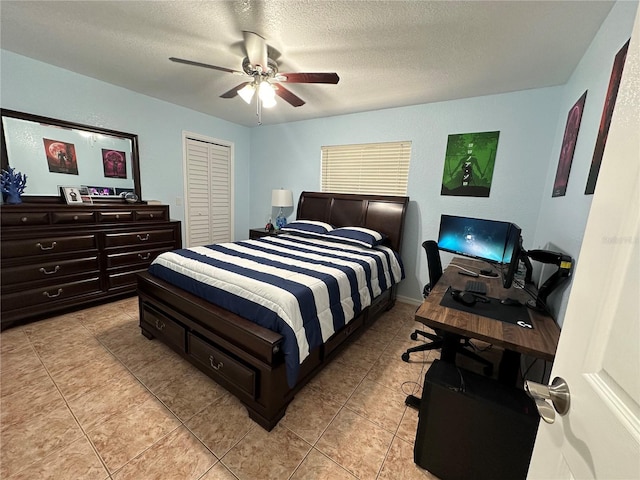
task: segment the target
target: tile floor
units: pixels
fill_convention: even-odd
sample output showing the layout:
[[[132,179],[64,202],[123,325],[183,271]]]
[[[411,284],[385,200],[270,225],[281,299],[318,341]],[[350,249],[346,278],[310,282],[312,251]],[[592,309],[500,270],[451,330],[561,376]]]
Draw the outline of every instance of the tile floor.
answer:
[[[401,362],[400,355],[412,342],[408,335],[419,325],[412,320],[416,306],[398,303],[296,395],[278,426],[268,433],[251,420],[239,401],[158,341],[148,341],[138,329],[137,298],[132,298],[11,329],[0,334],[1,352],[0,360],[1,398],[0,478],[9,480],[28,479],[111,479],[115,480],[186,479],[212,480],[217,479],[435,479],[413,463],[413,444],[419,415],[403,403],[407,393],[419,393],[424,373],[437,352],[414,354],[411,363]]]

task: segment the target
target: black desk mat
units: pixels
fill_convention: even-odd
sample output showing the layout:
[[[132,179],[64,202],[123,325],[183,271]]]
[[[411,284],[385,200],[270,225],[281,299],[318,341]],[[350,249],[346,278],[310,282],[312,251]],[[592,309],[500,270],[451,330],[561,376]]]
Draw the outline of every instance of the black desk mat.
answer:
[[[524,328],[534,328],[530,319],[528,309],[525,305],[507,305],[501,304],[499,299],[488,297],[489,302],[485,303],[478,301],[473,305],[468,306],[455,300],[451,294],[452,288],[448,287],[439,305],[446,307],[486,317],[511,324],[518,325]],[[522,324],[517,323],[522,321]]]

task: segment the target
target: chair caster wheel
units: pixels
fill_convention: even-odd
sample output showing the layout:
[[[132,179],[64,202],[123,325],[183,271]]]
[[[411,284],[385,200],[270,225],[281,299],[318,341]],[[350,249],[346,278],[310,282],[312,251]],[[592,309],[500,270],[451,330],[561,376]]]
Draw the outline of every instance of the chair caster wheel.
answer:
[[[401,359],[405,362],[409,362],[409,358],[410,358],[409,354],[405,352],[401,355]]]
[[[410,336],[411,340],[417,340],[418,336],[417,337],[417,333],[413,332]]]

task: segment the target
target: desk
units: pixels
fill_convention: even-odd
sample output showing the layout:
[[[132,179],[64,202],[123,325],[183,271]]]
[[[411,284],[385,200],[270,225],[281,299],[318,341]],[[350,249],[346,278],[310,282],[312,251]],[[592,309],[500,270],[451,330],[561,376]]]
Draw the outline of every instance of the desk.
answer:
[[[520,364],[520,355],[524,354],[553,362],[561,330],[552,318],[544,314],[529,309],[529,316],[534,328],[530,329],[455,309],[443,307],[440,303],[448,287],[463,290],[465,283],[472,277],[457,274],[461,270],[454,265],[459,265],[477,273],[482,268],[486,268],[486,263],[466,258],[454,258],[451,264],[445,269],[441,278],[416,312],[415,320],[435,329],[439,329],[450,334],[447,342],[458,342],[459,337],[467,337],[483,341],[505,349],[500,365],[498,379],[505,384],[516,385]],[[512,288],[506,290],[502,287],[501,278],[481,278],[473,280],[481,280],[487,284],[487,296],[494,298],[503,299],[508,297],[517,299],[524,303],[531,298],[522,289]],[[441,353],[442,360],[454,362],[456,352],[445,344]]]

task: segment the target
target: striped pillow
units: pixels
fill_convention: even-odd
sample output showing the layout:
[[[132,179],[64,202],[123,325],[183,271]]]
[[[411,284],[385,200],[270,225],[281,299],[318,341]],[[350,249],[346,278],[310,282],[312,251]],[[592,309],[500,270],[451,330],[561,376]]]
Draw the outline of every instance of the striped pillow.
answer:
[[[345,243],[371,248],[384,242],[386,238],[385,235],[373,230],[361,227],[343,227],[334,229],[326,234],[325,238]]]
[[[317,221],[301,220],[297,220],[287,224],[280,229],[283,232],[305,236],[321,236],[333,230],[333,227],[327,223]]]

